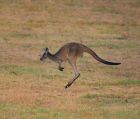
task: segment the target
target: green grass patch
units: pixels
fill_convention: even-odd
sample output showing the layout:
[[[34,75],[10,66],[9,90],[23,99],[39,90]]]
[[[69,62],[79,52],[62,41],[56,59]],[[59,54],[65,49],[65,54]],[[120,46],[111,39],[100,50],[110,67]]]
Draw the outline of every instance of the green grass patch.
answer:
[[[81,119],[85,119],[85,115],[87,118],[88,119],[92,118],[92,112],[88,112],[85,110],[80,110],[80,109],[77,111],[72,110],[68,109],[54,109],[50,108],[36,107],[23,106],[19,105],[11,104],[0,104],[0,117],[6,119],[11,119],[16,118],[23,119],[27,119],[28,116],[28,119],[72,119],[76,118]]]
[[[119,119],[139,119],[140,115],[140,110],[132,109],[126,110],[128,109],[124,110],[123,110],[115,112],[114,115]]]
[[[23,106],[12,104],[0,104],[0,117],[1,117],[5,119],[11,119],[16,118],[23,119],[27,119],[28,116],[28,119],[47,119],[45,118],[54,119],[60,119],[65,118],[67,117],[67,113],[68,112],[64,113],[66,111],[62,110],[54,110],[46,108],[36,107]]]
[[[97,97],[97,94],[89,94],[89,93],[85,95],[84,98],[91,99],[93,99]]]
[[[101,48],[105,47],[103,48],[114,49],[128,49],[132,48],[130,49],[134,48],[138,48],[139,46],[140,45],[136,43],[131,41],[129,42],[124,41],[112,40],[99,40],[93,44],[87,45],[92,48],[93,47],[94,48],[98,48],[103,47]]]
[[[121,107],[118,109],[113,109],[113,107],[103,107],[85,108],[84,107],[82,108],[77,110],[65,109],[55,109],[39,107],[34,107],[26,106],[11,104],[0,104],[0,117],[6,119],[11,119],[16,118],[23,119],[27,119],[28,116],[28,119],[76,119],[110,119],[114,118],[115,119],[139,119],[140,111],[139,109],[132,109],[126,106],[125,107]]]
[[[94,102],[98,102],[95,104],[98,104],[100,106],[114,104],[125,104],[138,102],[139,101],[131,97],[126,98],[121,96],[117,96],[110,94],[112,95],[109,95],[105,94],[107,95],[103,94],[93,94],[89,93],[84,96],[83,97],[83,98],[91,100]]]
[[[30,38],[35,39],[33,38],[37,39],[37,35],[32,33],[28,33],[20,32],[11,32],[9,35],[9,37],[16,38]]]
[[[108,13],[117,14],[121,14],[121,12],[110,7],[103,5],[102,6],[96,5],[97,6],[94,5],[92,9],[93,12]]]
[[[91,94],[89,93],[87,94],[83,97],[88,99],[99,98],[114,98],[112,99],[116,98],[120,99],[122,97],[111,95],[107,95],[95,94]]]
[[[42,68],[30,66],[26,66],[14,65],[0,65],[0,73],[2,74],[9,75],[13,76],[11,75],[18,76],[24,76],[22,77],[27,76],[33,76],[33,77],[35,76],[41,78],[49,79],[60,78],[65,78],[72,75],[72,73],[71,72],[67,72],[63,73],[56,69],[54,70],[53,68],[48,70],[46,70]]]
[[[117,32],[115,25],[111,25],[106,23],[98,23],[98,26],[97,24],[94,26],[97,31],[98,34],[118,34],[119,32],[118,30]],[[106,24],[107,24],[107,25],[106,26]]]
[[[49,75],[49,72],[47,73],[48,72],[43,69],[34,67],[26,66],[11,65],[1,65],[0,68],[1,73],[9,74],[18,75],[16,76],[21,75],[32,75],[44,77],[50,77],[48,76],[52,77]]]
[[[115,81],[110,85],[118,85],[129,86],[133,85],[138,86],[140,85],[140,80],[126,79],[121,79],[123,80]]]

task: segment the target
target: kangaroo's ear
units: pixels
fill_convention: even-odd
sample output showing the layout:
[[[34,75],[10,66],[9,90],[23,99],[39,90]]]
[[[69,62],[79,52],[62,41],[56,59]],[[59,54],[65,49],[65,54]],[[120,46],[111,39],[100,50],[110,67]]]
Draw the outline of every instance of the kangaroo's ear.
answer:
[[[45,52],[48,53],[48,48],[47,49],[46,47]]]
[[[48,51],[48,48],[46,48],[46,51]]]

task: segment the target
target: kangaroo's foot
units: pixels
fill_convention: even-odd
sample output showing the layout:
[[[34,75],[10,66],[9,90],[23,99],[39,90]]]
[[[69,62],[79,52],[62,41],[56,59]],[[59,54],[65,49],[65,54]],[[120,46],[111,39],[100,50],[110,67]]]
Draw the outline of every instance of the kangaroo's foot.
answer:
[[[72,85],[68,83],[65,87],[65,89],[71,86]]]
[[[80,75],[80,73],[78,74],[72,79],[71,79],[65,87],[66,88],[70,87],[73,83]]]
[[[62,71],[64,70],[64,67],[59,67],[59,70]]]

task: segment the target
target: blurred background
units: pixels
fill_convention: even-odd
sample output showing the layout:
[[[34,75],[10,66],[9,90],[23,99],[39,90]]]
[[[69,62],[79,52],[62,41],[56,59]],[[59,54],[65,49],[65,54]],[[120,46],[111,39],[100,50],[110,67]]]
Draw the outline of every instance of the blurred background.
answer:
[[[0,0],[0,118],[3,119],[60,119],[135,119],[140,119],[140,47],[140,0],[62,0]],[[57,64],[51,61],[46,61],[44,64],[40,63],[39,59],[45,48],[48,47],[50,52],[54,53],[63,45],[69,42],[78,42],[86,45],[96,52],[101,58],[111,61],[123,63],[118,66],[110,66],[102,64],[93,59],[90,55],[84,53],[84,57],[78,60],[78,66],[82,76],[67,90],[63,89],[69,79],[73,77],[73,71],[70,65],[66,62],[64,72],[59,72]]]

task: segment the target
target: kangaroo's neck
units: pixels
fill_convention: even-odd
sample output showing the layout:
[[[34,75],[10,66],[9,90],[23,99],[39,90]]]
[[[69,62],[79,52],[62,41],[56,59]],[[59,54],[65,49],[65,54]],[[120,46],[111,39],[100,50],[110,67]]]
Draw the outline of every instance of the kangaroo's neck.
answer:
[[[49,55],[47,57],[51,60],[55,62],[58,62],[58,59],[55,54],[51,54],[49,51],[47,55]]]

